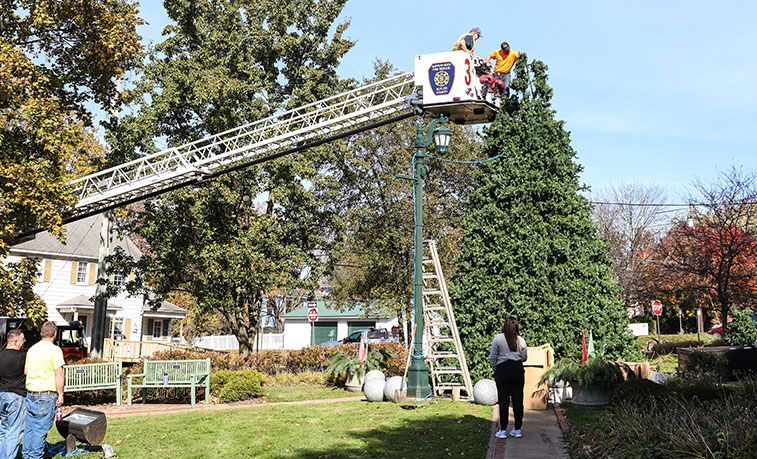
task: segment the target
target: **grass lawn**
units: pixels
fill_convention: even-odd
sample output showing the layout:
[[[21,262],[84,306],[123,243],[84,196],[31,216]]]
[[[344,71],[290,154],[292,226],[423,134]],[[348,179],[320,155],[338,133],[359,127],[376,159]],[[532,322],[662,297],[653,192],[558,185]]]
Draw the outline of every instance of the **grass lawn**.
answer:
[[[111,419],[104,442],[113,446],[117,455],[123,458],[196,458],[220,457],[227,458],[343,458],[354,457],[399,458],[485,457],[491,422],[492,408],[469,403],[440,400],[409,409],[393,403],[343,402],[315,405],[264,405],[233,409]],[[47,439],[54,444],[61,444],[62,439],[53,428]],[[99,451],[78,457],[103,457]]]
[[[265,400],[270,403],[295,401],[310,400],[318,400],[323,399],[362,396],[362,392],[350,392],[340,388],[317,386],[300,386],[278,387],[265,387],[266,394]]]

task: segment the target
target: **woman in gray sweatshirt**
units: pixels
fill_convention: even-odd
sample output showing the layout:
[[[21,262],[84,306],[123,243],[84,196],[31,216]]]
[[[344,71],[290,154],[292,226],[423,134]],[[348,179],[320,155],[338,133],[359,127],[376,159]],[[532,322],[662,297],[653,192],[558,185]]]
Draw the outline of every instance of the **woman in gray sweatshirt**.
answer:
[[[512,397],[515,424],[514,428],[509,435],[516,438],[522,437],[522,431],[524,387],[525,381],[523,364],[527,359],[527,346],[525,340],[519,334],[519,325],[517,319],[510,317],[505,320],[502,333],[496,335],[492,343],[490,355],[490,362],[493,370],[498,392],[500,430],[494,435],[499,438],[507,438],[507,431],[509,402]]]

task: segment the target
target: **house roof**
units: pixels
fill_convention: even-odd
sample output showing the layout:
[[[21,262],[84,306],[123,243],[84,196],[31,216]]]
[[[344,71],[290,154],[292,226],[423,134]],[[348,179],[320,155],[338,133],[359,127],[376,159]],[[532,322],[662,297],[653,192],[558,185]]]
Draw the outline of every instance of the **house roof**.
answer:
[[[146,317],[181,316],[183,319],[188,313],[188,311],[182,308],[167,301],[163,301],[158,309],[154,311],[147,303],[143,308],[143,316]]]
[[[70,312],[67,310],[94,310],[94,303],[90,299],[90,298],[84,295],[79,295],[62,302],[55,307],[62,312]],[[114,311],[123,309],[124,308],[108,302],[107,309],[109,311]]]
[[[62,243],[48,232],[39,233],[32,239],[17,244],[11,247],[11,252],[43,256],[49,258],[59,257],[64,258],[78,257],[79,258],[99,259],[101,215],[95,215],[64,225],[66,229],[66,244]],[[127,255],[131,255],[136,260],[140,258],[142,254],[129,238],[121,239],[114,235],[111,242],[111,252],[116,247],[121,247]]]
[[[364,307],[365,303],[359,302],[352,302],[345,305],[345,309],[341,311],[333,308],[337,305],[332,301],[319,300],[315,302],[318,309],[318,315],[319,319],[332,318],[377,318],[382,316],[373,314],[368,316],[365,315]],[[310,302],[303,302],[302,306],[290,312],[283,315],[284,318],[291,319],[306,319]]]

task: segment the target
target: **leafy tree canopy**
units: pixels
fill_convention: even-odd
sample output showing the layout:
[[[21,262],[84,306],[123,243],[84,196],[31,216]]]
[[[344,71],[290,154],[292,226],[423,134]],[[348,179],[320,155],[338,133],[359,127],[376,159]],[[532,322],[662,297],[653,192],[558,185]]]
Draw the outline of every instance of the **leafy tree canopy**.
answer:
[[[343,144],[332,172],[341,185],[331,201],[344,220],[346,227],[346,239],[339,254],[340,267],[335,272],[333,297],[338,301],[351,300],[367,301],[373,312],[382,312],[400,316],[411,310],[413,257],[413,184],[396,176],[412,176],[411,164],[415,149],[412,144],[416,134],[417,119],[410,119],[353,136]],[[473,166],[450,163],[427,157],[424,190],[424,236],[438,240],[440,255],[443,259],[445,274],[451,272],[451,262],[457,254],[461,234],[460,229],[466,196],[472,187]],[[453,126],[453,141],[445,159],[460,160],[472,160],[479,154],[480,138],[475,129]],[[379,60],[375,64],[375,80],[386,78],[394,69],[391,64]],[[427,152],[436,155],[432,145]]]
[[[104,149],[94,134],[86,104],[94,104],[105,109],[115,108],[120,102],[115,82],[135,61],[141,50],[135,28],[143,22],[137,16],[136,3],[125,0],[101,0],[86,2],[66,0],[47,2],[24,0],[2,0],[0,4],[0,197],[0,258],[8,254],[9,246],[19,233],[41,227],[63,238],[61,213],[75,202],[63,187],[69,180],[93,171],[103,161]],[[25,312],[31,317],[44,317],[44,304],[34,296],[31,287],[36,269],[32,260],[18,265],[0,269],[0,307],[3,315]]]
[[[121,160],[155,150],[161,140],[177,145],[269,116],[280,109],[292,108],[330,95],[350,84],[339,80],[334,69],[353,43],[342,36],[348,23],[338,24],[330,31],[346,0],[302,0],[291,2],[237,0],[193,1],[165,1],[168,16],[176,22],[164,30],[165,40],[153,49],[129,98],[133,103],[133,112],[111,126],[110,138]],[[195,313],[214,315],[219,310],[238,338],[241,352],[250,352],[259,324],[263,296],[282,290],[314,289],[329,260],[321,255],[339,241],[340,218],[323,203],[336,179],[322,172],[324,164],[333,162],[331,150],[321,147],[290,158],[283,158],[216,178],[193,189],[185,189],[148,201],[132,222],[130,229],[144,239],[149,250],[138,263],[144,276],[138,276],[134,285],[126,285],[134,292],[144,290],[149,283],[160,298],[175,290],[186,290],[196,299]],[[133,260],[122,260],[115,254],[112,270],[128,269]],[[267,195],[267,204],[261,205],[258,198]]]
[[[556,120],[551,104],[552,89],[547,85],[547,65],[537,60],[529,62],[523,53],[518,62],[512,86],[515,93],[506,102],[495,120],[485,131],[484,154],[490,158],[505,152],[503,159],[485,163],[476,174],[477,186],[470,196],[464,220],[462,250],[450,287],[450,294],[470,370],[475,379],[491,376],[488,357],[492,338],[501,331],[504,320],[511,315],[519,319],[523,336],[530,345],[551,344],[561,357],[579,354],[581,329],[593,330],[600,343],[606,343],[606,353],[610,358],[624,355],[632,346],[632,338],[626,329],[628,321],[615,284],[611,278],[611,263],[607,256],[608,246],[598,237],[588,200],[578,193],[583,189],[579,182],[580,166],[574,162],[575,153],[561,121]]]

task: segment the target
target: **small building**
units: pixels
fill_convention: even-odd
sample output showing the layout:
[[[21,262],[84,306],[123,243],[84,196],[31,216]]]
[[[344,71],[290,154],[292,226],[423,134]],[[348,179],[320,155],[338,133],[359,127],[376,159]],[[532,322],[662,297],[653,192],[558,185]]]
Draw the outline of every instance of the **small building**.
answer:
[[[365,315],[363,304],[359,303],[342,311],[337,310],[329,306],[325,299],[314,302],[318,310],[318,321],[310,322],[307,315],[310,303],[305,303],[297,309],[283,315],[284,323],[284,349],[299,349],[313,345],[321,344],[325,342],[343,339],[354,330],[366,328],[385,328],[389,330],[398,324],[397,318],[375,315]]]
[[[18,262],[22,257],[39,259],[39,275],[33,291],[47,304],[48,319],[62,325],[76,319],[83,323],[87,340],[91,342],[94,305],[90,299],[96,295],[96,282],[100,245],[101,216],[96,215],[66,225],[66,245],[46,232],[37,234],[34,238],[12,246],[5,262]],[[170,341],[172,321],[184,319],[188,311],[165,301],[156,312],[151,309],[144,298],[129,297],[123,292],[107,301],[107,336],[112,338],[137,341]],[[141,256],[141,252],[130,239],[113,237],[111,247],[119,247],[137,260]],[[128,280],[116,275],[109,280],[118,286]]]

